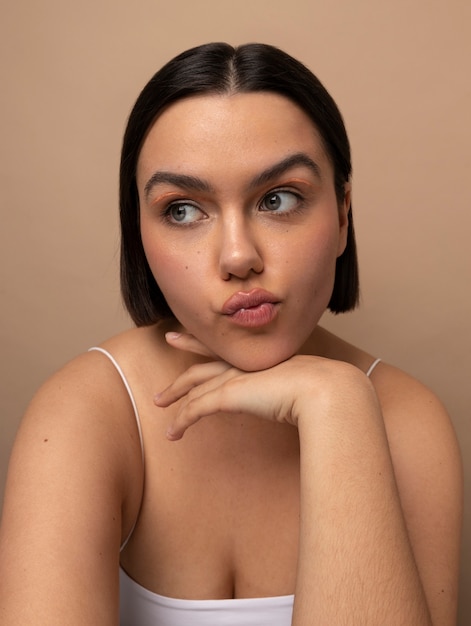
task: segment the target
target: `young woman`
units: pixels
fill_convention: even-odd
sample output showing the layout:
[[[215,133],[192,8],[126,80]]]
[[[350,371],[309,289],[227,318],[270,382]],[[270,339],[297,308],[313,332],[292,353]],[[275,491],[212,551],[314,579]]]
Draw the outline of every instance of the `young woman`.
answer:
[[[412,378],[317,326],[326,308],[338,313],[354,308],[358,300],[358,278],[351,207],[350,150],[340,112],[319,81],[300,63],[271,46],[211,44],[184,52],[160,70],[143,90],[131,114],[124,140],[121,169],[122,284],[125,303],[137,327],[76,358],[48,381],[33,400],[21,426],[12,455],[2,522],[0,563],[2,624],[171,626],[193,624],[445,626],[455,624],[461,512],[461,465],[454,433],[444,409],[432,393]]]

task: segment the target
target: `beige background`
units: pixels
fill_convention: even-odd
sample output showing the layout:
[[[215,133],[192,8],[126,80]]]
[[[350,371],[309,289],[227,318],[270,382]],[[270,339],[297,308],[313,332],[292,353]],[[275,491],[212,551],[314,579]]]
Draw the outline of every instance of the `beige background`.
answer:
[[[3,486],[9,452],[18,421],[36,386],[69,358],[129,324],[120,304],[117,279],[117,172],[120,143],[126,116],[140,88],[161,64],[186,47],[212,40],[225,40],[236,44],[254,40],[276,44],[306,62],[324,82],[343,110],[352,143],[354,160],[354,206],[360,251],[363,299],[360,312],[324,322],[345,337],[409,371],[436,390],[451,412],[462,446],[467,484],[460,625],[471,624],[471,576],[470,473],[471,441],[470,410],[471,298],[469,294],[471,210],[470,168],[471,122],[471,3],[467,0],[397,0],[393,3],[375,0],[259,1],[82,0],[74,3],[61,0],[2,2],[0,19],[1,139],[0,187],[1,191],[0,261],[1,417],[0,482]]]

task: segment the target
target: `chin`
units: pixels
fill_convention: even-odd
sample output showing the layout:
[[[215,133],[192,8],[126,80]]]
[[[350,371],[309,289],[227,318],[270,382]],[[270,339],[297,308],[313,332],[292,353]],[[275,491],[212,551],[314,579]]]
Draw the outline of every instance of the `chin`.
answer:
[[[244,350],[229,350],[224,354],[220,354],[221,358],[232,366],[244,371],[251,372],[268,369],[277,365],[282,362],[287,360],[296,354],[296,351],[290,350],[265,350],[248,349]]]

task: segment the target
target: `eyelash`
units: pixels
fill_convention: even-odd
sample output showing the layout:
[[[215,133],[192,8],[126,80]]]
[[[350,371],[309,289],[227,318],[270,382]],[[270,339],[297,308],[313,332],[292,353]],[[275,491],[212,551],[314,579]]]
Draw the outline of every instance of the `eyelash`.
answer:
[[[182,223],[172,220],[171,213],[176,208],[184,206],[189,206],[193,207],[197,210],[203,212],[198,206],[189,201],[183,200],[175,201],[164,208],[161,214],[162,221],[167,225],[178,228],[186,228],[194,226],[196,222]]]
[[[274,188],[264,194],[256,206],[261,212],[276,215],[277,218],[286,218],[294,214],[301,213],[305,206],[305,197],[298,192],[292,189],[282,188]],[[171,219],[171,211],[180,206],[189,206],[193,207],[197,210],[203,212],[197,205],[190,201],[182,199],[183,200],[174,201],[164,208],[161,214],[162,220],[168,225],[179,228],[189,228],[195,226],[200,220],[193,221],[188,223],[179,223]],[[263,204],[271,196],[282,193],[287,193],[296,198],[296,206],[285,212],[261,208]]]
[[[270,196],[272,196],[284,193],[292,195],[296,199],[296,203],[294,207],[286,211],[279,211],[267,209],[264,209],[263,212],[270,213],[280,218],[283,217],[288,217],[294,214],[300,213],[304,209],[305,205],[305,200],[304,196],[299,193],[299,191],[294,191],[293,189],[285,188],[275,188],[266,193],[262,198],[258,205],[259,209],[263,205]]]

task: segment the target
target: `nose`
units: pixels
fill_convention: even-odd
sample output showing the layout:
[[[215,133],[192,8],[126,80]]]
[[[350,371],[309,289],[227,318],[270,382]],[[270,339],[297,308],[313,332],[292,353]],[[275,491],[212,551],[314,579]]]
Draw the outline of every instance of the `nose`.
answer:
[[[221,224],[219,259],[219,268],[221,277],[225,280],[229,280],[233,277],[242,279],[246,279],[252,271],[257,274],[262,272],[264,265],[263,260],[254,229],[249,220],[244,215],[233,215]]]

